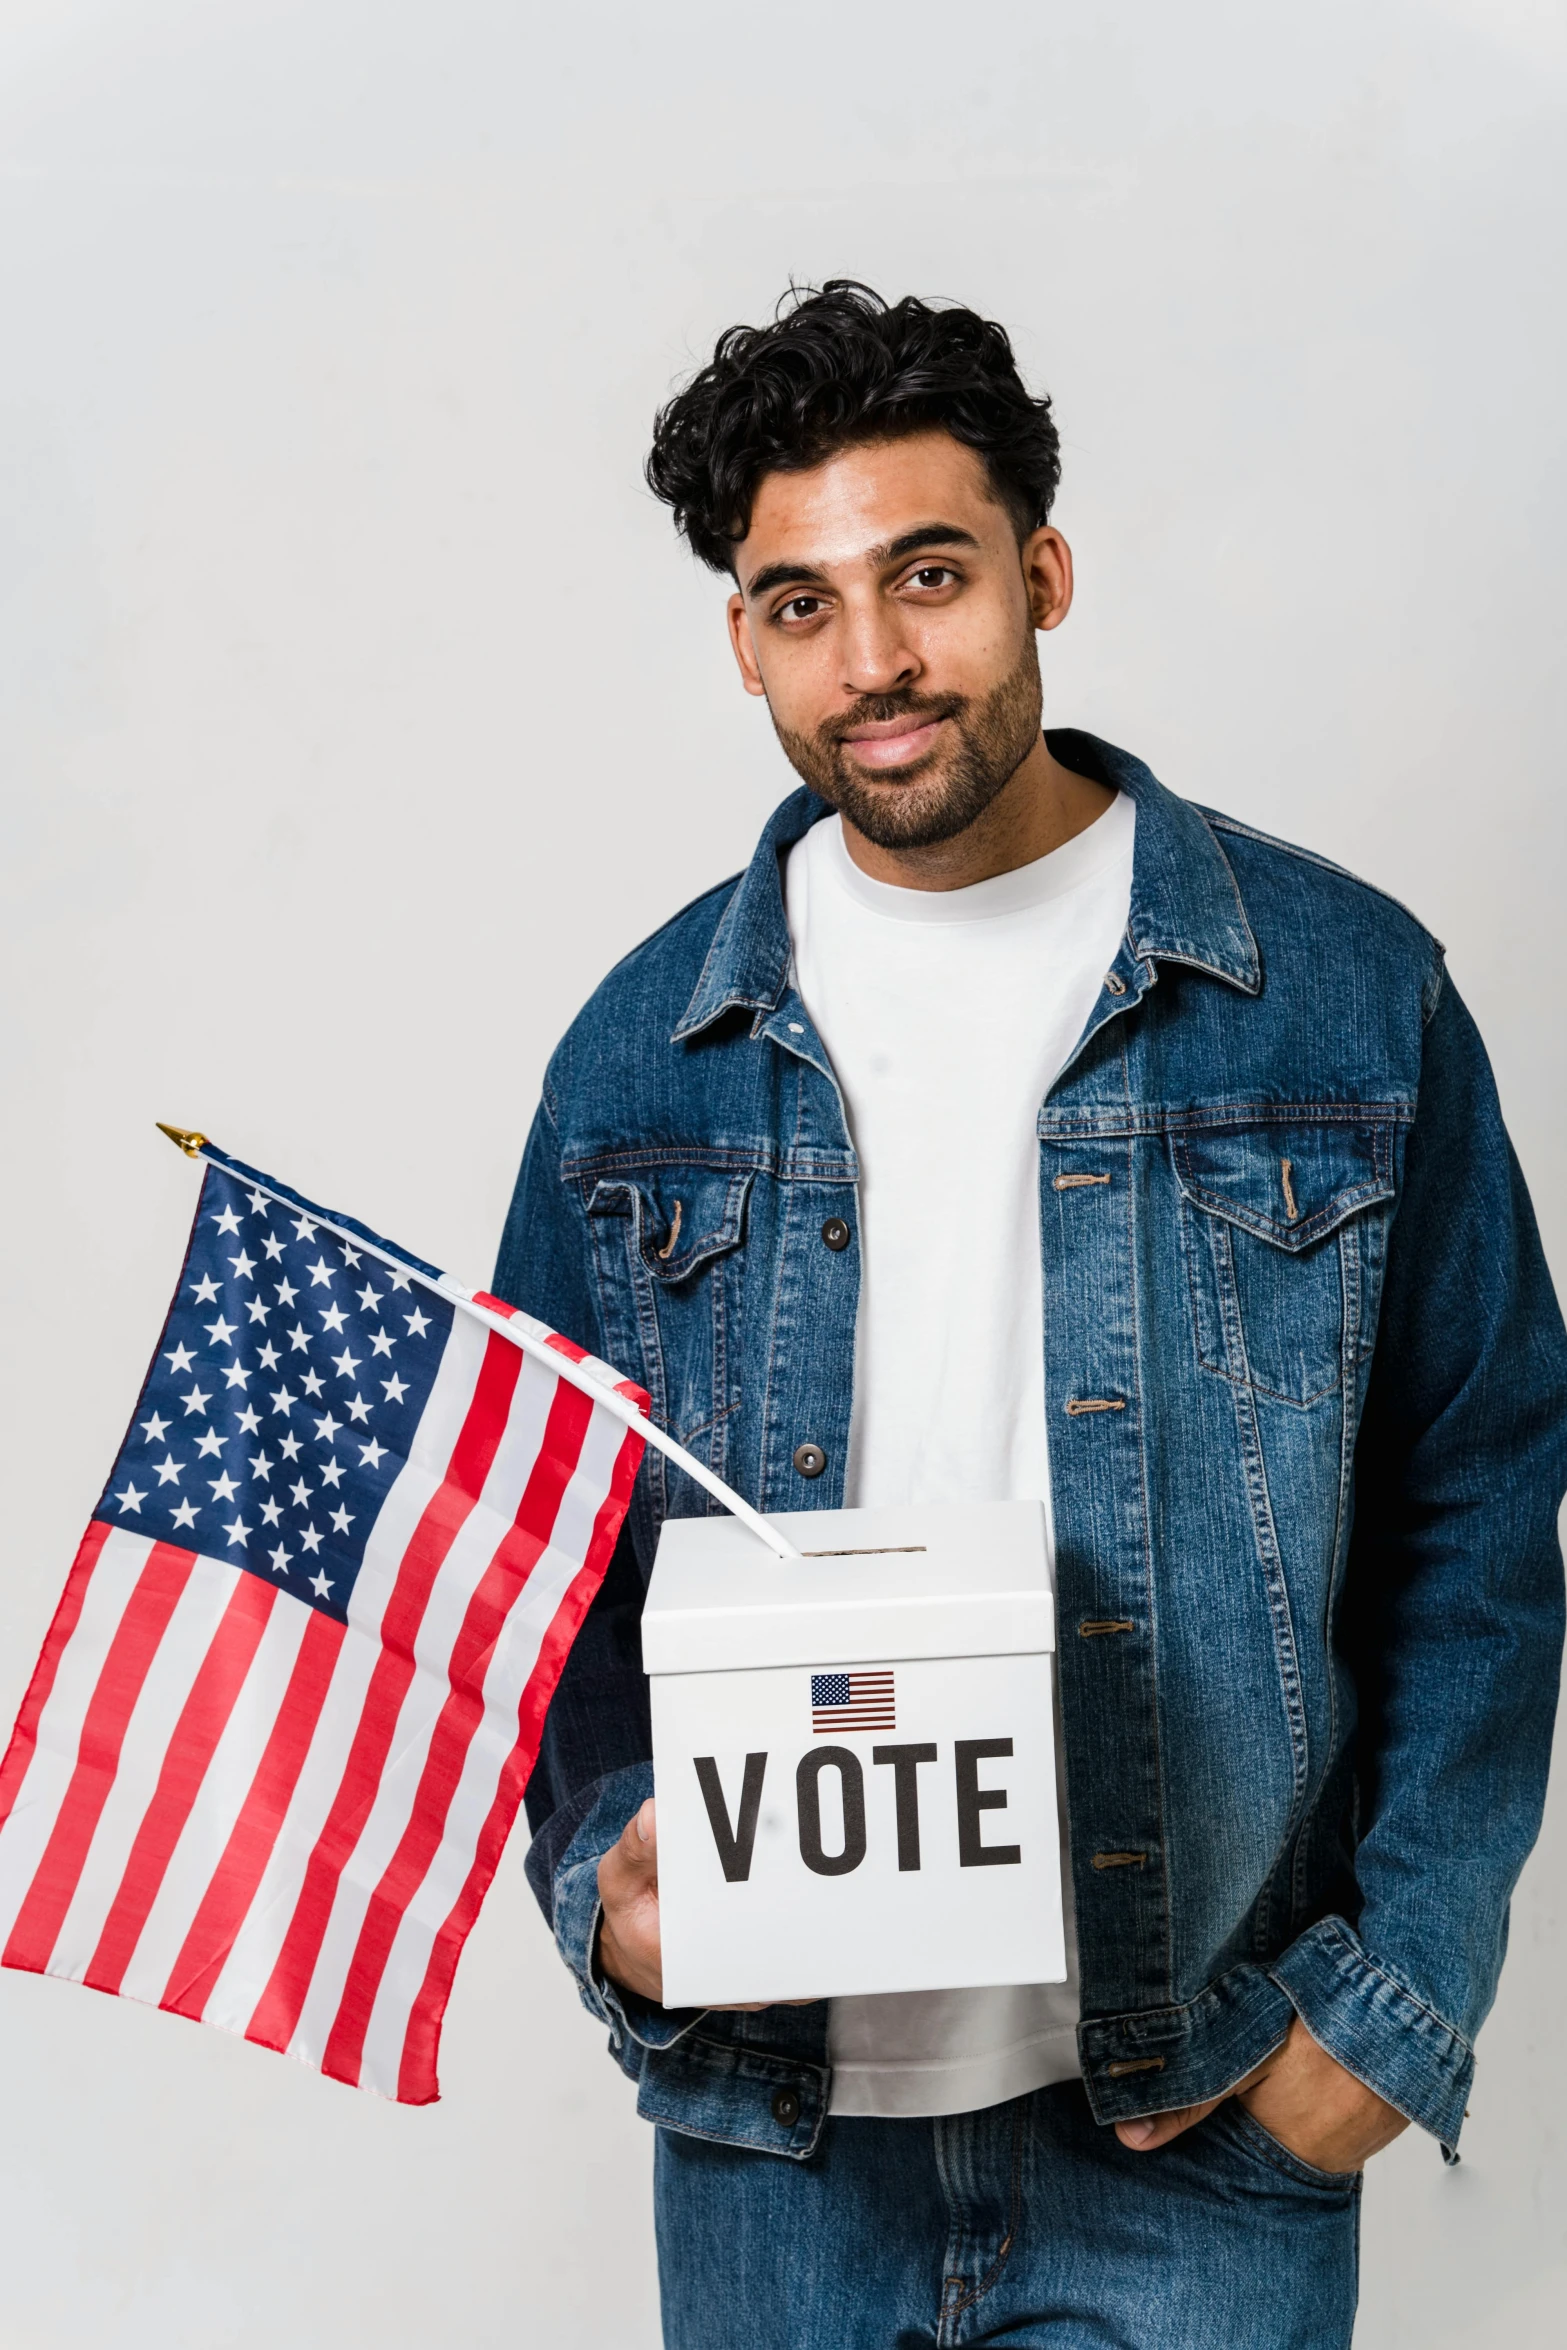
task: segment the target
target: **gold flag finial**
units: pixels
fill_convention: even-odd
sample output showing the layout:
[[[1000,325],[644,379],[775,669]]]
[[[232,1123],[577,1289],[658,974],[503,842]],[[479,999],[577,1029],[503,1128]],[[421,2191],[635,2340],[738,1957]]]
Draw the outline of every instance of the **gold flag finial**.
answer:
[[[196,1131],[182,1129],[156,1120],[157,1127],[188,1156],[194,1159],[199,1157],[208,1140],[206,1136]]]

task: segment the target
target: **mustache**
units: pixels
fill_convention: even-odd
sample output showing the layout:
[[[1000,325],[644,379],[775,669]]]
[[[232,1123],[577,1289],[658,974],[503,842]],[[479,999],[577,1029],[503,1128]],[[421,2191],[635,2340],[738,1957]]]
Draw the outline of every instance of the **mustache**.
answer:
[[[847,710],[826,721],[818,730],[818,739],[835,744],[841,743],[854,728],[871,723],[884,724],[904,719],[917,723],[958,716],[967,706],[967,698],[958,694],[920,695],[911,692],[863,696]]]

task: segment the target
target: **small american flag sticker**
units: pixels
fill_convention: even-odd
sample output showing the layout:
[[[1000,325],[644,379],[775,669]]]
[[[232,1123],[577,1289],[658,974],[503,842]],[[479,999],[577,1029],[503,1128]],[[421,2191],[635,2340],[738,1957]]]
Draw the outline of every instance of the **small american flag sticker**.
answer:
[[[846,1671],[816,1673],[811,1676],[812,1727],[815,1734],[862,1730],[875,1731],[895,1729],[895,1690],[892,1670]]]

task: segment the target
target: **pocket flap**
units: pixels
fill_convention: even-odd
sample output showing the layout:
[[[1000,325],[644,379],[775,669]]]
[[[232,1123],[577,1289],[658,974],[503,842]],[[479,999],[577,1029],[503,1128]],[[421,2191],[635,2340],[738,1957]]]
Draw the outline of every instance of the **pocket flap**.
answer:
[[[1353,1214],[1394,1194],[1391,1122],[1314,1123],[1303,1120],[1236,1129],[1189,1129],[1172,1134],[1171,1147],[1178,1184],[1191,1203],[1291,1252],[1305,1249]]]
[[[587,1203],[588,1214],[630,1216],[635,1224],[635,1245],[651,1273],[661,1282],[678,1283],[717,1256],[735,1248],[743,1240],[746,1199],[754,1176],[750,1169],[738,1173],[673,1167],[639,1172],[632,1176],[598,1181]]]

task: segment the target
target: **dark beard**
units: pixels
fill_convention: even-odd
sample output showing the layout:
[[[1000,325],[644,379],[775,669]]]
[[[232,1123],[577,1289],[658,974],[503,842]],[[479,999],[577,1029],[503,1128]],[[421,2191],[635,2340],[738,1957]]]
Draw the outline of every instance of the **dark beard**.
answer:
[[[1013,671],[978,704],[958,695],[922,696],[912,692],[865,698],[812,734],[794,733],[773,720],[783,750],[802,779],[872,843],[889,851],[930,846],[953,839],[970,827],[999,795],[1040,737],[1042,698],[1037,652],[1030,636]],[[925,755],[907,767],[882,770],[874,786],[852,770],[843,748],[843,738],[854,726],[905,718],[917,722],[938,717],[952,721],[956,747]]]

